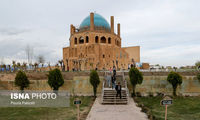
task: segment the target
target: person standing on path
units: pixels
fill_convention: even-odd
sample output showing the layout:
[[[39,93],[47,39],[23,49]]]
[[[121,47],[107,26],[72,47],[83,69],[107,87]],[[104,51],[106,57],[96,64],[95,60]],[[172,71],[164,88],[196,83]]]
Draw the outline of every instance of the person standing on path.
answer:
[[[112,74],[112,70],[111,66],[109,70],[110,74]]]
[[[116,78],[113,74],[112,79],[112,89],[115,89],[115,86]]]
[[[109,73],[106,77],[107,84],[110,89],[111,85],[110,87],[111,84],[111,81],[112,77]]]
[[[118,82],[118,86],[117,84],[115,88],[117,92],[116,96],[117,98],[119,94],[121,100],[121,87],[120,82]]]
[[[116,69],[114,65],[113,70],[113,75],[116,76]]]

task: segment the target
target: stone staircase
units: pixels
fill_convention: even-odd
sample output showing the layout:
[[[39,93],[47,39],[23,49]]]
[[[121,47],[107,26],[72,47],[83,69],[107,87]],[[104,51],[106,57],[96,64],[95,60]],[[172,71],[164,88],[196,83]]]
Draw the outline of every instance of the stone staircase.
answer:
[[[126,95],[126,90],[122,90],[121,93],[121,100],[119,96],[117,98],[116,95],[116,91],[114,90],[104,90],[103,100],[102,104],[127,104],[128,102],[127,93]]]
[[[106,81],[107,76],[105,76],[105,81],[103,82],[102,97],[102,104],[112,105],[116,104],[114,105],[128,104],[128,92],[126,81],[124,80],[124,76],[119,74],[120,75],[116,75],[116,85],[119,81],[122,86],[121,97],[122,95],[121,100],[119,96],[117,98],[116,95],[116,91],[113,87],[113,89],[111,88],[112,82],[110,86],[110,88],[107,82]]]

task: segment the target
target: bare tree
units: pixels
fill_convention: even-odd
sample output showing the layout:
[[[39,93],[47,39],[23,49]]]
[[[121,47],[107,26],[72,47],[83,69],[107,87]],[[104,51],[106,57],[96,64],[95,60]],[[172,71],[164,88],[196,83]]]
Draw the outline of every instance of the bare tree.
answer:
[[[23,62],[23,68],[26,72],[27,64],[26,62]]]
[[[35,71],[37,71],[38,63],[35,62],[33,66],[34,66]]]
[[[16,65],[16,61],[13,60],[12,62],[14,70],[12,71],[15,72]]]
[[[38,65],[41,64],[42,65],[42,69],[43,68],[45,60],[44,57],[45,56],[39,55],[37,59],[38,59]],[[40,70],[41,72],[41,69]]]
[[[58,60],[58,62],[61,66],[61,70],[63,71],[63,60]]]
[[[21,65],[18,61],[17,66],[18,67],[16,68],[21,69]]]
[[[51,70],[51,66],[49,61],[48,66],[50,71]]]
[[[27,58],[28,62],[27,60],[28,63],[32,63],[33,55],[33,48],[31,46],[27,45],[25,49],[26,54]]]
[[[1,66],[3,67],[5,72],[6,72],[6,65],[4,64]]]

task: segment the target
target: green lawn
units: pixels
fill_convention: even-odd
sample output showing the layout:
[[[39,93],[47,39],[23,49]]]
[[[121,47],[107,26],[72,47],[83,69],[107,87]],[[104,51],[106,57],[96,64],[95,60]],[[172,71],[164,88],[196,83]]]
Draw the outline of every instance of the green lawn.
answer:
[[[173,104],[170,106],[168,106],[168,120],[200,120],[200,97],[175,97],[177,98],[173,98]],[[140,104],[144,104],[144,106],[148,107],[153,115],[159,120],[164,120],[165,111],[165,107],[160,105],[160,100],[161,102],[162,97],[139,97],[135,99],[137,100],[136,101],[140,103]]]
[[[29,108],[25,107],[21,108],[11,108],[13,107],[7,108],[0,108],[0,120],[76,120],[76,112],[77,110],[75,105],[73,105],[74,98],[71,97],[70,100],[70,107],[56,108]],[[93,98],[91,97],[78,97],[82,100],[82,104],[80,106],[81,115],[82,119],[86,118],[87,115],[93,103]]]

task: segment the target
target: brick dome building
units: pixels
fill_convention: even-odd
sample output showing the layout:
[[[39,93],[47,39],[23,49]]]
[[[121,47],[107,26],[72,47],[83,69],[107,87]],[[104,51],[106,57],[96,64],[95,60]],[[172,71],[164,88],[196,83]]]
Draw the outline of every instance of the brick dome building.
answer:
[[[96,68],[100,70],[113,68],[114,65],[117,69],[127,69],[129,64],[132,64],[134,60],[134,62],[140,62],[140,46],[128,47],[122,48],[121,45],[120,28],[120,24],[117,24],[117,33],[114,32],[114,16],[111,16],[110,22],[110,26],[109,23],[102,16],[96,13],[90,13],[89,17],[88,15],[81,23],[79,28],[75,28],[75,26],[71,25],[70,32],[70,46],[68,47],[64,47],[63,50],[63,59],[66,71],[68,67],[69,70],[75,69],[78,70],[89,70],[94,69]]]

